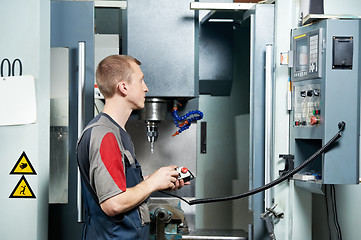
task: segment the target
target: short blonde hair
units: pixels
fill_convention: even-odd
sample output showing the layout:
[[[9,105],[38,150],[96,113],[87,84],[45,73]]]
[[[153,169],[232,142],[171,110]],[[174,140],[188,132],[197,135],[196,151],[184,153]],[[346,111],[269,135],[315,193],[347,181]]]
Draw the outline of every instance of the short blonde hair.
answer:
[[[141,62],[133,57],[126,55],[112,55],[103,59],[98,65],[96,72],[96,81],[99,89],[105,98],[111,98],[115,93],[117,84],[122,81],[130,82],[133,71],[131,67],[131,61],[141,66]]]

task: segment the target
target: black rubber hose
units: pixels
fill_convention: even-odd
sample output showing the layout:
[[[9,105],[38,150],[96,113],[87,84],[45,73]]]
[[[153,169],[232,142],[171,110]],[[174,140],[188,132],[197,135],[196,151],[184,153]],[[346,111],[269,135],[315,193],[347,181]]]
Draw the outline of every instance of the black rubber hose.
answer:
[[[338,126],[339,130],[336,135],[331,138],[327,143],[316,152],[300,165],[296,168],[279,178],[261,187],[252,190],[248,192],[237,195],[236,195],[225,197],[209,198],[197,199],[189,201],[182,199],[190,205],[210,203],[225,201],[233,200],[243,198],[266,190],[280,183],[289,178],[309,164],[314,160],[321,154],[327,151],[329,147],[341,137],[341,134],[344,129],[346,124],[343,121],[338,123]]]

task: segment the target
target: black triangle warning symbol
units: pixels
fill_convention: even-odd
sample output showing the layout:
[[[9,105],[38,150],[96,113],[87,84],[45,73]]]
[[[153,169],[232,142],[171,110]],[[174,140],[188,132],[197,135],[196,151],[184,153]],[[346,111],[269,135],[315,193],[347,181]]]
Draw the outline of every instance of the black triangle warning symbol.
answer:
[[[9,197],[10,198],[36,198],[36,197],[29,184],[26,179],[24,175],[23,175],[19,181]]]
[[[28,158],[25,152],[23,152],[19,158],[17,162],[11,171],[10,174],[30,174],[35,175],[37,174],[31,163]]]

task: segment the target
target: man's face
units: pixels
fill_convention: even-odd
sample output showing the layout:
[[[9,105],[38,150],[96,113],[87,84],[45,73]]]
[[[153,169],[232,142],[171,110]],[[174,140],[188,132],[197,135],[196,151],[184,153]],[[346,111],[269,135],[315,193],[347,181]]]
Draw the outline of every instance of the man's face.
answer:
[[[131,77],[132,79],[130,83],[129,84],[128,93],[128,97],[129,101],[133,104],[132,109],[136,110],[144,108],[145,96],[146,92],[150,91],[149,90],[146,85],[144,81],[144,75],[140,68],[136,63],[132,62],[131,61],[131,66],[133,70],[133,73]]]

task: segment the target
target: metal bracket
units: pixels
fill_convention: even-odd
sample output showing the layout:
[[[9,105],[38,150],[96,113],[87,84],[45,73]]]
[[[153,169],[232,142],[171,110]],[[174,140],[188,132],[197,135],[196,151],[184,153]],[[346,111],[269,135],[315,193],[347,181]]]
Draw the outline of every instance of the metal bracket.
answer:
[[[270,208],[266,208],[266,210],[265,212],[261,214],[261,219],[265,220],[266,224],[266,227],[269,234],[271,240],[276,240],[276,238],[274,232],[274,222],[273,220],[274,218],[279,219],[284,217],[284,214],[275,212],[274,209],[276,208],[277,204],[275,204]]]
[[[285,169],[283,170],[279,170],[279,174],[280,176],[281,177],[289,172],[289,171],[294,169],[294,155],[290,154],[280,154],[279,157],[284,159],[285,161]]]

